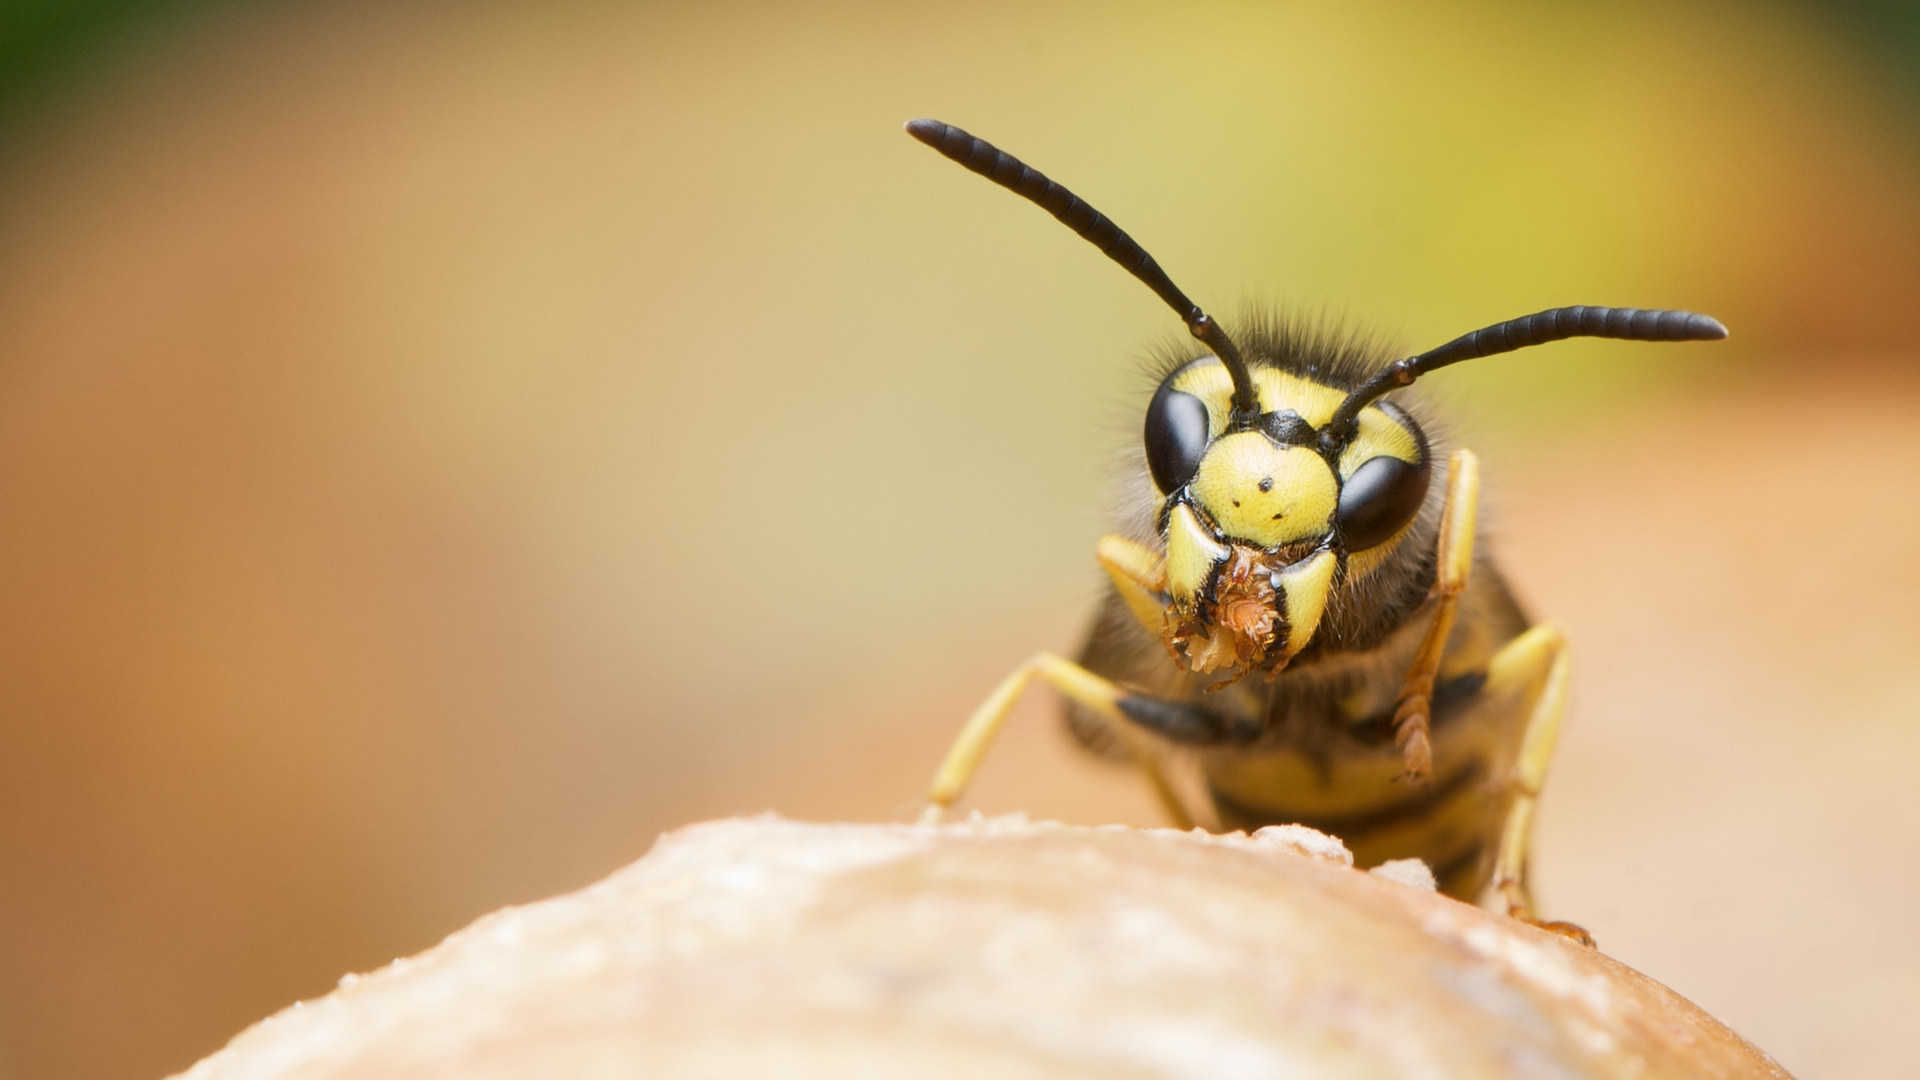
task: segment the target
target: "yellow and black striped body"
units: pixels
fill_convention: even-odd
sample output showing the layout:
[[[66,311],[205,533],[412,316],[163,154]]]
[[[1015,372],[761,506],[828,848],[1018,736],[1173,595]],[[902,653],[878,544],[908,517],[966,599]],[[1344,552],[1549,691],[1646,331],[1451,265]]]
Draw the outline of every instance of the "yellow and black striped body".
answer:
[[[1523,693],[1490,694],[1485,686],[1488,660],[1529,626],[1528,621],[1493,565],[1478,564],[1445,653],[1432,704],[1433,774],[1425,784],[1408,784],[1392,721],[1395,697],[1426,622],[1429,604],[1420,604],[1376,647],[1347,654],[1314,649],[1269,683],[1249,681],[1209,694],[1202,680],[1181,673],[1111,593],[1078,660],[1087,669],[1159,699],[1189,701],[1251,721],[1263,734],[1249,744],[1192,748],[1221,829],[1250,830],[1271,824],[1301,823],[1341,838],[1363,867],[1406,856],[1425,859],[1444,892],[1467,899],[1477,896],[1488,883],[1501,827],[1513,798],[1510,777],[1528,718]],[[1118,750],[1104,723],[1087,709],[1068,703],[1070,725],[1082,742],[1105,754]]]
[[[1422,783],[1407,782],[1404,752],[1395,739],[1394,706],[1431,619],[1443,485],[1434,483],[1411,521],[1386,542],[1346,557],[1335,578],[1317,636],[1270,679],[1256,674],[1226,686],[1177,662],[1116,591],[1110,591],[1078,660],[1082,666],[1129,691],[1121,705],[1197,764],[1221,828],[1232,830],[1284,823],[1303,823],[1342,838],[1362,866],[1407,856],[1424,859],[1449,894],[1472,898],[1486,886],[1513,789],[1509,781],[1528,717],[1523,694],[1490,695],[1485,688],[1488,661],[1529,624],[1494,565],[1477,559],[1440,663],[1431,706],[1432,772]],[[1251,368],[1266,407],[1292,409],[1316,425],[1375,362],[1357,347],[1270,323],[1258,324],[1246,343]],[[1437,456],[1434,440],[1412,416],[1417,400],[1386,410],[1371,408],[1360,415],[1360,432],[1335,469],[1344,477],[1369,458],[1388,455],[1427,465]],[[1202,397],[1212,414],[1225,415],[1226,380],[1217,366],[1203,365],[1181,374],[1174,356],[1172,382]],[[1164,547],[1152,509],[1163,497],[1141,479],[1125,534],[1146,546]],[[1081,705],[1068,704],[1068,719],[1081,740],[1099,749],[1118,749],[1108,723]],[[1219,719],[1189,739],[1161,716],[1163,702]]]
[[[1280,675],[1263,706],[1271,740],[1253,747],[1200,753],[1201,769],[1222,828],[1250,830],[1267,824],[1300,822],[1342,838],[1363,867],[1406,856],[1425,859],[1444,891],[1463,898],[1476,897],[1489,881],[1500,830],[1513,796],[1509,778],[1528,716],[1519,694],[1492,696],[1485,691],[1487,665],[1495,650],[1525,629],[1525,619],[1491,566],[1478,567],[1446,651],[1434,695],[1431,728],[1433,771],[1424,784],[1403,781],[1403,754],[1394,741],[1393,702],[1422,629],[1424,606],[1379,648],[1347,657],[1322,655]]]
[[[1299,821],[1342,838],[1363,865],[1409,856],[1424,859],[1450,894],[1473,899],[1489,882],[1514,916],[1532,920],[1525,868],[1531,819],[1566,707],[1568,662],[1563,634],[1551,626],[1531,627],[1501,578],[1477,553],[1478,459],[1463,447],[1446,455],[1407,386],[1452,364],[1575,337],[1674,342],[1724,339],[1727,330],[1711,317],[1683,311],[1569,305],[1491,324],[1414,355],[1397,358],[1364,339],[1315,332],[1254,314],[1229,333],[1176,285],[1152,256],[1105,215],[1021,160],[947,123],[921,118],[905,125],[908,134],[954,162],[1031,201],[1122,266],[1178,314],[1195,342],[1166,356],[1144,418],[1143,456],[1120,528],[1099,540],[1094,556],[1113,586],[1078,663],[1043,651],[1016,668],[970,715],[937,769],[927,800],[934,815],[958,799],[1019,694],[1037,678],[1067,697],[1072,730],[1089,744],[1122,754],[1139,766],[1173,821],[1188,825],[1197,818],[1164,766],[1169,746],[1195,760],[1220,824],[1230,829]],[[1586,941],[1577,926],[1540,923]]]

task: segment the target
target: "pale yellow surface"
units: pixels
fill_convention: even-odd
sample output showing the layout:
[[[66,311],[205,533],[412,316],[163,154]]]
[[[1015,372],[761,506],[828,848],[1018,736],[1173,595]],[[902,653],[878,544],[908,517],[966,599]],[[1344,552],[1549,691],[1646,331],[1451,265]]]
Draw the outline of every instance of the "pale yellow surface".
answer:
[[[648,857],[587,890],[491,915],[424,954],[343,982],[334,993],[267,1019],[185,1074],[185,1078],[454,1076],[1119,1077],[1620,1076],[1693,1079],[1785,1077],[1773,1062],[1665,987],[1586,948],[1438,896],[1417,873],[1378,877],[1355,870],[1339,842],[1294,826],[1223,840],[1183,833],[1078,828],[1008,819],[935,827],[808,825],[762,819],[708,823],[667,836]]]

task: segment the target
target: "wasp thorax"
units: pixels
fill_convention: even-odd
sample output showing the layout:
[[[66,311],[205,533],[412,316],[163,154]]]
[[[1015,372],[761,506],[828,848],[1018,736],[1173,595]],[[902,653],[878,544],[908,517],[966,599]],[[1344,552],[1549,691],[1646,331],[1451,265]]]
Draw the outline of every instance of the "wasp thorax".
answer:
[[[1328,535],[1339,497],[1339,484],[1323,456],[1306,447],[1278,445],[1260,431],[1225,433],[1208,448],[1187,490],[1225,537],[1262,548],[1272,548]]]

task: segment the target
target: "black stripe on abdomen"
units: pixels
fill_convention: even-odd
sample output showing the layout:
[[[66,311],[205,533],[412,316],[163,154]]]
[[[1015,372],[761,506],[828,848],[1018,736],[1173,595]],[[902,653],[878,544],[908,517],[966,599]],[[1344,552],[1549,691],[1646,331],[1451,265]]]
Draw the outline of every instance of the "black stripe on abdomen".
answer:
[[[1439,889],[1443,892],[1459,898],[1472,899],[1469,893],[1478,893],[1484,886],[1487,875],[1481,864],[1486,848],[1485,839],[1474,840],[1466,849],[1430,866]]]

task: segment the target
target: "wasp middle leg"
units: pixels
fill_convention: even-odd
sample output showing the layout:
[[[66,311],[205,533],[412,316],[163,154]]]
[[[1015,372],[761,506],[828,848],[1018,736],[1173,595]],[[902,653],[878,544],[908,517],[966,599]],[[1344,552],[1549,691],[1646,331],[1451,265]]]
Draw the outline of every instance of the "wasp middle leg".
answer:
[[[1595,943],[1586,929],[1569,922],[1540,920],[1535,914],[1528,877],[1528,857],[1534,812],[1557,743],[1567,704],[1570,661],[1564,633],[1550,624],[1533,627],[1501,648],[1489,664],[1485,691],[1496,696],[1519,690],[1528,705],[1526,725],[1511,781],[1515,794],[1502,826],[1491,886],[1505,902],[1509,915],[1591,946]]]
[[[1433,614],[1397,697],[1394,714],[1395,739],[1403,754],[1403,777],[1411,782],[1424,783],[1431,775],[1433,760],[1430,735],[1433,689],[1472,567],[1479,484],[1477,456],[1462,448],[1450,456],[1448,486],[1439,530],[1436,576],[1431,595],[1436,599]]]

